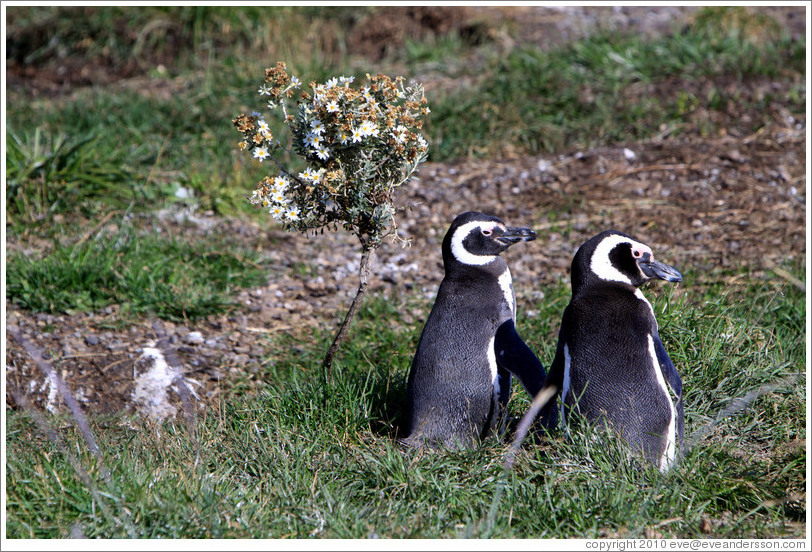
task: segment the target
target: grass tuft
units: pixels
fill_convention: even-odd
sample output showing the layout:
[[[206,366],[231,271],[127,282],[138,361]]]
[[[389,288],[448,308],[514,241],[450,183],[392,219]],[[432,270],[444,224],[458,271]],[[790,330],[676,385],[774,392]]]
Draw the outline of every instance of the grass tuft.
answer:
[[[37,312],[62,313],[98,310],[113,304],[119,305],[124,316],[147,314],[170,320],[192,320],[227,311],[232,307],[232,296],[240,288],[261,284],[265,278],[265,272],[257,262],[257,253],[235,249],[227,243],[209,243],[202,247],[175,238],[153,234],[139,235],[125,229],[116,234],[66,245],[55,243],[53,248],[41,257],[10,252],[7,273],[7,293],[10,300],[23,308]]]
[[[100,146],[100,135],[88,133],[69,136],[61,133],[53,134],[36,127],[33,132],[15,133],[7,131],[7,198],[10,218],[21,217],[24,222],[36,222],[48,215],[79,209],[85,215],[89,214],[89,202],[96,204],[100,199],[115,209],[132,202],[136,197],[135,188],[132,184],[134,177],[122,164],[120,157],[114,153],[105,154]]]

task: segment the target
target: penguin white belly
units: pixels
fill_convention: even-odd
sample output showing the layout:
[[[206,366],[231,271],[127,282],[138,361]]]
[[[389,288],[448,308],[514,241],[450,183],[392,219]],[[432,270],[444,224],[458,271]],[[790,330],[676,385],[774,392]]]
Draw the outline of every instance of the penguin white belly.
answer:
[[[676,430],[675,425],[676,413],[669,389],[665,381],[657,356],[653,338],[651,335],[648,335],[649,352],[656,377],[657,382],[668,402],[670,413],[670,418],[666,433],[666,445],[660,459],[659,468],[662,471],[667,470],[673,462],[676,456]]]

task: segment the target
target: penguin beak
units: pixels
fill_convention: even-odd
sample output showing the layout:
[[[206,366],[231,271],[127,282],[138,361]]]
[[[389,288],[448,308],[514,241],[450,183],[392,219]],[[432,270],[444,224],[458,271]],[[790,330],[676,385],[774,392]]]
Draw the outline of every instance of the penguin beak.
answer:
[[[523,241],[531,241],[536,239],[536,235],[533,229],[516,227],[506,227],[503,233],[497,237],[496,240],[508,246]]]
[[[638,264],[643,273],[650,278],[656,278],[671,282],[677,282],[682,281],[682,275],[677,269],[671,266],[653,259],[650,254],[645,254],[638,262]]]

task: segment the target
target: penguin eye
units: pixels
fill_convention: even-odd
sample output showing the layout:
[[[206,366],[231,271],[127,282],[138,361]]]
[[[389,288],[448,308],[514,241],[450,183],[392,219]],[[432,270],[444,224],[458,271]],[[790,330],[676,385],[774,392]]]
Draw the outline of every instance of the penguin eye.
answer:
[[[637,249],[633,249],[632,252],[633,257],[636,258],[641,258],[643,255],[642,251]]]
[[[481,231],[482,235],[487,236],[488,236],[492,235],[493,231],[490,229],[482,229]]]

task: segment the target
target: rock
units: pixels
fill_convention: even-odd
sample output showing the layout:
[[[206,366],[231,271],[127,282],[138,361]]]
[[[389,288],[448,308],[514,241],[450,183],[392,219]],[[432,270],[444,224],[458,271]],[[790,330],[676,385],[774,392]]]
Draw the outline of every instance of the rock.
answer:
[[[204,343],[204,339],[202,333],[198,331],[192,331],[187,334],[185,338],[186,343],[197,345]]]

